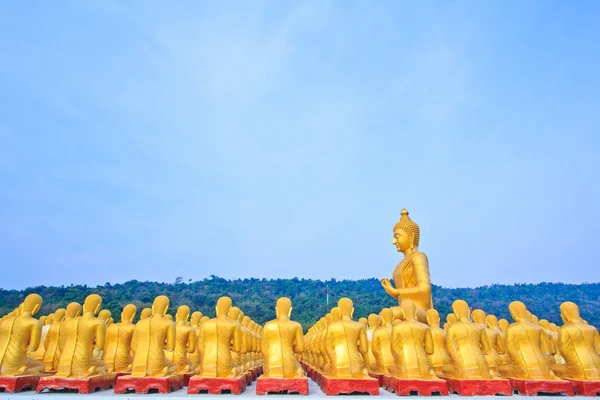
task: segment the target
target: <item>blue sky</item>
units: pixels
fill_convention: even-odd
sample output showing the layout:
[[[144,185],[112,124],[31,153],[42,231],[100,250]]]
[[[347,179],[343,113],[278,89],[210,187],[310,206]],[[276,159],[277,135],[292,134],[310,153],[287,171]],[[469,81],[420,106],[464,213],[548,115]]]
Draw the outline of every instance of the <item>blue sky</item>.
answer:
[[[0,288],[22,288],[36,285],[101,284],[132,279],[172,282],[178,276],[195,280],[215,274],[226,278],[263,277],[354,278],[389,277],[400,257],[392,245],[392,228],[404,206],[421,228],[421,250],[428,255],[434,284],[451,287],[549,281],[570,283],[599,281],[600,174],[600,3],[593,1],[428,1],[167,2],[60,1],[31,3],[0,2],[0,262],[3,271]]]

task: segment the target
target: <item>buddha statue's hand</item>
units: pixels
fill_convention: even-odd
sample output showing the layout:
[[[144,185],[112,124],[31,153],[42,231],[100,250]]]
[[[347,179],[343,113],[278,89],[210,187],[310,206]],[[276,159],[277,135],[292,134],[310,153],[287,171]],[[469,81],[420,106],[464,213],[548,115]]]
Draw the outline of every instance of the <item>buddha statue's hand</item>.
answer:
[[[395,298],[397,298],[397,292],[394,288],[389,279],[385,278],[384,278],[380,280],[383,287],[387,294]]]

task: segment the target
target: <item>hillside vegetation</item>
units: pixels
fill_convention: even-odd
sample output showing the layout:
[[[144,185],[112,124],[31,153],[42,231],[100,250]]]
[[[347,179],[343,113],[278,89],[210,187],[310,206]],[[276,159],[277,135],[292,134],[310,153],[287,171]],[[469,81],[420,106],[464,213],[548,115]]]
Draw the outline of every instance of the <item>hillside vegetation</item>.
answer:
[[[327,312],[326,297],[326,287],[329,288],[330,307],[334,307],[340,297],[350,297],[355,303],[355,319],[397,304],[385,293],[378,279],[327,281],[304,279],[247,279],[229,280],[213,276],[204,280],[185,283],[180,277],[174,284],[151,282],[142,282],[134,280],[119,284],[91,287],[85,286],[35,287],[20,291],[14,290],[0,290],[0,316],[11,311],[30,293],[39,293],[44,300],[41,314],[47,314],[73,301],[82,302],[90,293],[99,293],[104,299],[103,307],[111,311],[115,320],[119,321],[121,308],[128,303],[134,303],[138,308],[149,307],[156,296],[163,294],[171,299],[170,313],[174,314],[177,306],[184,304],[209,316],[214,317],[214,306],[218,297],[226,295],[249,316],[261,324],[275,317],[274,306],[277,299],[282,296],[290,297],[293,302],[293,319],[301,323],[306,329]],[[434,286],[433,293],[435,307],[443,317],[451,310],[451,303],[456,299],[464,299],[475,309],[480,308],[501,318],[510,319],[507,306],[512,300],[522,300],[537,317],[561,324],[559,306],[563,301],[573,301],[579,304],[582,316],[592,325],[600,326],[600,283],[588,283],[573,285],[558,283],[541,283],[537,284],[497,285],[472,288],[462,288],[452,289]]]

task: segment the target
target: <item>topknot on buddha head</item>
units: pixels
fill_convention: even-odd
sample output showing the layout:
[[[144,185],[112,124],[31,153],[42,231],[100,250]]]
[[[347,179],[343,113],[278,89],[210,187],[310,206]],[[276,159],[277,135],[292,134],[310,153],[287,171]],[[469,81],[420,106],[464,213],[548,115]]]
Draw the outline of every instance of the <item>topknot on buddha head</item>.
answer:
[[[401,213],[401,217],[399,221],[394,226],[393,230],[401,229],[403,231],[412,238],[414,246],[419,246],[420,230],[418,224],[411,220],[408,210],[402,209]]]

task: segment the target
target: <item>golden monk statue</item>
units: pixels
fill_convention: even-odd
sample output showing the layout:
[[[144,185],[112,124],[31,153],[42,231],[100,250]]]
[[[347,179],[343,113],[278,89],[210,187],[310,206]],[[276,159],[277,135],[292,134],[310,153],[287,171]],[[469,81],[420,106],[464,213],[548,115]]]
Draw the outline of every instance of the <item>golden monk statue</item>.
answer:
[[[61,355],[56,374],[57,377],[70,378],[88,377],[96,375],[107,373],[107,365],[97,356],[101,353],[104,347],[106,332],[106,323],[95,316],[99,311],[102,303],[102,299],[98,294],[93,294],[86,297],[83,307],[83,315],[65,322],[61,329],[60,340]]]
[[[456,300],[452,305],[453,312],[458,321],[450,324],[447,330],[446,343],[446,347],[449,355],[453,362],[454,369],[447,374],[448,376],[459,379],[492,379],[485,357],[490,351],[486,330],[483,326],[471,322],[470,317],[469,305],[464,300]]]
[[[218,299],[216,307],[216,317],[203,323],[201,327],[198,343],[202,359],[200,377],[211,377],[228,378],[237,377],[241,374],[241,370],[232,357],[232,352],[237,353],[241,351],[242,340],[241,333],[241,326],[237,322],[229,318],[228,315],[232,307],[232,300],[228,297],[222,297]]]
[[[146,319],[146,318],[150,318],[152,315],[152,308],[143,308],[140,314],[140,321]]]
[[[565,302],[560,305],[561,315],[564,324],[559,330],[559,336],[558,347],[560,352],[565,360],[565,364],[557,364],[552,366],[552,369],[559,378],[583,381],[600,381],[600,336],[596,328],[584,323],[580,316],[578,307],[575,303],[569,302]]]
[[[120,323],[113,324],[107,328],[106,343],[104,349],[103,359],[107,366],[109,372],[126,372],[130,371],[133,360],[131,345],[135,328],[133,321],[136,315],[137,307],[132,304],[128,304],[122,310]]]
[[[133,360],[131,377],[166,377],[176,374],[176,368],[174,364],[165,357],[165,350],[171,352],[175,349],[176,333],[175,323],[165,317],[169,307],[169,301],[168,297],[162,295],[155,298],[152,308],[152,317],[141,320],[136,324],[132,341],[136,349]]]
[[[404,208],[401,213],[400,221],[395,225],[393,230],[394,236],[392,243],[396,246],[398,252],[404,253],[404,258],[396,267],[393,273],[393,280],[395,284],[395,289],[388,278],[380,280],[387,294],[397,299],[399,304],[402,300],[413,300],[417,306],[417,317],[419,321],[426,322],[426,310],[433,308],[430,274],[427,256],[418,250],[419,241],[420,235],[419,226],[410,219],[408,211]]]
[[[433,338],[429,327],[425,324],[420,322],[416,319],[417,307],[415,303],[411,300],[403,300],[400,306],[404,316],[404,320],[393,326],[391,348],[395,361],[395,365],[389,368],[391,375],[399,378],[412,379],[437,380],[430,362],[429,356],[433,354],[434,350]]]
[[[368,344],[368,350],[367,357],[365,361],[367,368],[372,373],[375,367],[376,370],[375,359],[372,350],[372,343],[373,337],[375,330],[381,326],[383,322],[380,315],[372,313],[368,317],[368,323],[366,332]]]
[[[189,357],[192,364],[192,370],[196,370],[200,365],[201,360],[201,356],[197,345],[200,332],[200,326],[203,315],[200,311],[194,311],[191,316],[191,327],[193,328],[196,339],[196,345],[193,353]]]
[[[111,313],[109,310],[103,309],[98,313],[98,317],[97,318],[104,321],[106,326],[108,327],[110,325],[111,321]]]
[[[58,366],[59,359],[57,355],[59,355],[59,337],[61,330],[61,324],[65,317],[66,310],[63,308],[59,308],[54,313],[50,327],[46,336],[46,340],[44,341],[45,349],[43,360],[46,372],[56,371]]]
[[[290,320],[292,309],[292,304],[289,298],[284,297],[277,299],[276,308],[276,319],[266,323],[263,330],[262,341],[262,354],[264,358],[264,372],[263,376],[273,378],[300,378],[304,377],[304,373],[300,365],[296,359],[296,354],[300,355],[304,350],[304,343],[302,327],[299,323]]]
[[[507,364],[511,361],[506,353],[506,342],[505,333],[501,330],[499,326],[499,322],[496,316],[491,314],[488,314],[485,319],[488,330],[486,331],[491,347],[492,347],[491,351],[496,351],[498,355],[496,367]]]
[[[192,326],[188,326],[187,322],[190,315],[190,307],[183,305],[177,309],[176,318],[176,343],[173,355],[173,361],[177,369],[177,373],[186,373],[194,371],[194,365],[188,357],[188,354],[193,354],[197,349],[197,339],[196,332]]]
[[[371,348],[373,356],[372,372],[378,374],[387,374],[390,367],[391,367],[396,363],[391,349],[393,313],[390,308],[385,308],[381,310],[380,314],[382,325],[375,330],[372,337]]]
[[[37,319],[33,318],[40,308],[42,304],[42,298],[36,294],[31,294],[26,297],[18,316],[5,318],[0,323],[2,335],[0,337],[0,376],[31,375],[36,375],[44,373],[44,366],[42,362],[31,358],[27,356],[27,351],[34,351],[38,348],[40,341],[42,328],[41,324]]]
[[[364,379],[369,377],[363,361],[367,357],[368,346],[365,327],[357,322],[352,320],[352,316],[354,311],[353,302],[348,298],[341,298],[338,303],[338,308],[341,315],[341,319],[332,321],[327,328],[325,339],[325,346],[328,357],[330,363],[327,375],[334,378],[349,378]]]
[[[485,355],[486,361],[492,375],[499,377],[499,370],[498,368],[502,363],[499,356],[499,352],[503,352],[503,345],[500,341],[500,337],[498,333],[488,328],[486,320],[487,317],[485,312],[481,309],[477,309],[472,311],[473,322],[482,326],[485,330],[490,349],[489,353]]]
[[[440,317],[438,311],[434,309],[431,309],[426,311],[427,321],[432,335],[434,348],[433,352],[430,356],[430,359],[435,375],[442,376],[453,371],[452,361],[446,349],[446,331],[440,327]]]
[[[510,359],[510,366],[504,374],[512,378],[531,380],[554,380],[557,378],[551,370],[549,362],[546,356],[550,353],[550,346],[547,336],[541,327],[530,322],[525,304],[519,301],[515,301],[509,304],[509,310],[511,315],[515,322],[509,325],[506,331],[506,349]]]
[[[41,333],[39,345],[35,351],[28,351],[28,356],[34,360],[43,361],[43,357],[45,350],[44,344],[47,331],[47,329],[44,333],[44,327],[48,316],[39,316],[39,320],[41,327]]]

